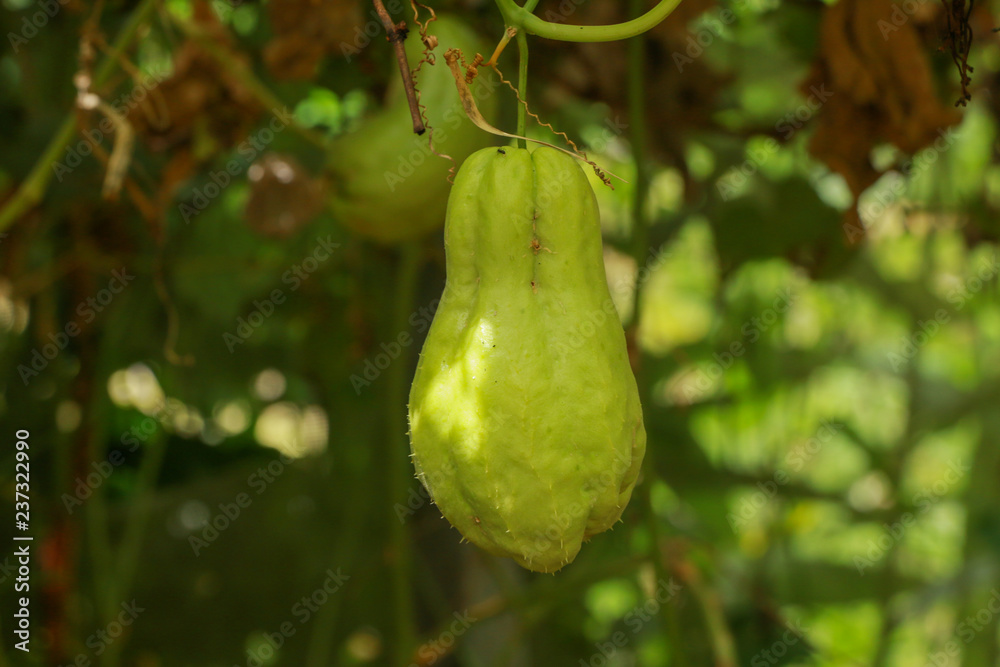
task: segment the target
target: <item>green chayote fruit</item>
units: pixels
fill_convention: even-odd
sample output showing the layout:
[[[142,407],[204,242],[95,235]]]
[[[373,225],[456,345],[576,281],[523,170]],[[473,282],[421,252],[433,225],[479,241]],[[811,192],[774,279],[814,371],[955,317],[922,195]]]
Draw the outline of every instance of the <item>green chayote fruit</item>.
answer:
[[[429,126],[433,128],[434,151],[453,157],[454,163],[429,151],[428,134],[414,135],[409,106],[398,73],[394,75],[384,108],[364,120],[351,132],[335,139],[331,147],[328,168],[331,184],[330,209],[336,219],[352,230],[382,243],[396,243],[416,238],[440,228],[444,220],[449,190],[449,170],[475,151],[492,143],[492,137],[475,126],[464,113],[452,73],[442,56],[448,48],[460,48],[470,62],[478,51],[486,52],[487,46],[472,29],[453,17],[439,12],[438,19],[429,24],[428,33],[438,39],[435,64],[424,63],[416,81]],[[487,68],[483,68],[471,88],[481,112],[490,121],[496,116],[498,82]],[[424,57],[419,31],[412,29],[405,42],[406,53],[412,67]]]
[[[551,573],[572,561],[587,538],[613,527],[628,502],[641,465],[646,440],[636,383],[630,368],[623,331],[607,286],[596,198],[581,167],[571,157],[544,146],[535,150],[490,148],[475,152],[461,167],[449,199],[446,224],[447,282],[419,361],[410,394],[409,411],[411,446],[417,473],[442,513],[467,539],[494,554],[512,557],[527,569]]]

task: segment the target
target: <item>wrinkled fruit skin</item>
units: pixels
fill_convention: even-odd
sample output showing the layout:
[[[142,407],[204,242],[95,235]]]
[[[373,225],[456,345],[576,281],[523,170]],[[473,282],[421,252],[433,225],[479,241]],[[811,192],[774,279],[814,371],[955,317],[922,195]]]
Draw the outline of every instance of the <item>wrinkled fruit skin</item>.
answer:
[[[472,155],[461,168],[449,200],[446,225],[447,283],[421,354],[410,395],[409,412],[412,453],[417,472],[443,515],[469,540],[491,553],[511,557],[531,571],[554,572],[573,560],[585,540],[614,526],[629,500],[645,450],[646,438],[636,384],[629,363],[624,335],[606,283],[597,202],[585,175],[572,158],[544,146],[531,153],[523,149],[484,149]]]
[[[394,72],[385,107],[378,113],[365,119],[351,132],[336,139],[331,147],[328,168],[331,184],[330,209],[336,220],[356,232],[386,245],[414,239],[440,228],[444,220],[450,184],[448,180],[449,170],[475,151],[490,144],[493,137],[474,126],[464,113],[451,71],[444,61],[443,54],[448,48],[460,48],[470,63],[476,52],[488,53],[487,46],[474,31],[455,18],[439,13],[438,20],[429,24],[428,33],[438,38],[435,64],[424,63],[416,83],[433,135],[435,151],[454,157],[455,163],[429,152],[428,134],[414,135],[411,117],[400,76]],[[496,81],[488,68],[483,68],[471,87],[481,112],[488,120],[495,119],[497,106]],[[423,47],[418,30],[411,30],[404,44],[412,68],[423,58]]]

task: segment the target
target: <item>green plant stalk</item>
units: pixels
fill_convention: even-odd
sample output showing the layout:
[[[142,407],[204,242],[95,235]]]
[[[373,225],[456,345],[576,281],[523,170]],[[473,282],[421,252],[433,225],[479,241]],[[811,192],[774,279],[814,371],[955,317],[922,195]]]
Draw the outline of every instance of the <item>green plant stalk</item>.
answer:
[[[990,598],[1000,580],[1000,570],[995,559],[995,543],[990,538],[990,532],[982,529],[995,517],[998,500],[998,494],[995,480],[1000,467],[1000,451],[996,446],[1000,433],[1000,421],[992,402],[981,408],[981,430],[980,440],[973,455],[971,470],[963,500],[966,510],[965,530],[967,537],[963,552],[964,562],[980,567],[981,577],[975,586],[968,587],[958,604],[960,618],[976,617],[990,602]],[[963,664],[974,665],[988,665],[997,664],[997,657],[1000,652],[997,641],[997,630],[1000,619],[997,614],[991,614],[989,619],[964,648],[962,658]],[[985,355],[981,352],[976,356],[985,361]],[[986,346],[976,346],[983,350]]]
[[[326,667],[333,663],[332,655],[345,595],[339,594],[331,597],[330,601],[320,609],[315,618],[309,639],[304,666],[309,667]],[[359,548],[361,533],[369,514],[359,508],[346,514],[345,522],[338,534],[337,544],[329,562],[331,568],[344,567],[353,576],[356,560],[354,555],[361,552]],[[356,497],[350,493],[359,494],[368,493],[367,477],[362,475],[350,475],[343,485],[348,491],[348,497]],[[337,408],[331,408],[328,414],[335,414]]]
[[[909,390],[908,408],[904,431],[899,441],[898,454],[890,460],[887,473],[891,487],[896,489],[901,488],[905,464],[910,454],[919,441],[917,416],[924,413],[926,408],[921,391],[921,380],[919,372],[922,349],[918,348],[916,354],[906,372],[906,380]],[[881,667],[888,664],[894,636],[902,621],[902,616],[893,613],[890,603],[898,588],[899,573],[896,558],[899,542],[894,541],[885,552],[886,569],[880,580],[877,592],[877,599],[881,612],[881,623],[875,653],[871,663],[872,667]],[[889,512],[886,525],[897,525],[905,511],[897,503]]]
[[[539,1],[540,0],[527,0],[520,9],[529,13],[533,12]],[[513,27],[513,24],[508,13],[503,5],[498,2],[498,6],[505,20],[505,27]]]
[[[106,500],[104,494],[99,490],[87,501],[84,511],[84,518],[88,548],[94,575],[93,580],[94,584],[93,591],[97,618],[102,625],[115,614],[117,604],[112,595],[114,566]],[[106,426],[109,422],[107,393],[97,389],[92,396],[85,424],[89,432],[87,436],[88,458],[93,461],[100,460],[104,452],[104,444],[107,438]]]
[[[167,446],[167,435],[160,429],[144,448],[144,455],[138,470],[134,491],[126,512],[121,539],[113,548],[110,535],[108,504],[103,487],[93,493],[86,506],[87,534],[95,575],[98,622],[103,626],[113,621],[119,610],[119,604],[127,599],[133,587],[136,573],[139,569],[144,535],[153,506],[157,482]],[[88,447],[90,460],[101,460],[105,457],[111,406],[107,393],[96,389],[92,395],[89,407]],[[117,667],[122,650],[126,648],[127,641],[123,639],[113,643],[103,655],[101,665],[105,667]],[[93,384],[97,387],[104,387],[110,374],[110,360],[107,349],[103,349],[95,377],[102,380]]]
[[[647,153],[648,133],[645,112],[645,38],[640,35],[630,39],[628,43],[628,64],[627,94],[632,152],[636,168],[636,178],[632,204],[631,251],[636,264],[637,277],[646,258],[649,239],[647,212],[650,184]],[[642,507],[650,537],[650,557],[658,580],[667,581],[669,576],[661,550],[663,535],[659,520],[652,503],[651,488],[656,478],[655,447],[651,441],[647,446],[643,470],[644,482],[641,486]],[[683,642],[676,604],[670,604],[661,612],[659,621],[671,647],[671,665],[677,667],[686,664],[681,649]],[[637,280],[633,295],[631,331],[630,337],[640,354],[640,362],[635,370],[642,404],[649,405],[650,388],[641,363],[641,349],[639,345],[640,309],[643,284]],[[630,0],[630,10],[633,15],[639,15],[643,6],[641,0]]]
[[[548,39],[577,42],[592,42],[615,41],[631,38],[650,30],[664,19],[680,4],[681,0],[663,0],[655,7],[639,17],[623,23],[599,26],[579,26],[547,22],[533,15],[527,5],[521,8],[512,0],[495,0],[509,25]]]
[[[718,594],[695,577],[687,582],[697,604],[701,607],[705,622],[709,632],[709,637],[715,658],[714,667],[738,667],[735,642],[727,624],[724,611]]]
[[[529,52],[526,37],[523,30],[514,29],[518,46],[519,64],[518,94],[522,102],[518,104],[516,134],[522,137],[526,135],[527,119],[527,72]],[[523,7],[523,11],[532,12],[537,5],[539,0],[527,0]],[[509,16],[502,6],[500,8],[507,28],[513,27]],[[517,148],[526,148],[527,142],[523,139],[517,139],[516,144]]]
[[[528,59],[529,56],[526,35],[523,31],[518,31],[516,35],[519,57],[519,67],[518,94],[521,100],[518,105],[517,126],[516,134],[522,137],[526,136],[527,116],[527,81]],[[526,143],[525,139],[518,138],[517,141],[517,148],[526,148]]]
[[[412,476],[406,423],[404,419],[407,402],[407,392],[411,355],[407,346],[388,372],[386,406],[387,439],[390,470],[390,499],[395,499],[405,492],[408,481]],[[390,511],[390,546],[395,616],[394,664],[409,665],[410,651],[416,640],[411,568],[410,539],[406,525],[398,520],[394,513]],[[396,282],[396,298],[392,321],[393,336],[409,329],[408,318],[414,304],[418,274],[421,263],[421,245],[416,242],[409,242],[402,247]]]
[[[637,37],[630,40],[628,46],[629,69],[627,83],[628,108],[631,146],[636,172],[632,206],[632,223],[630,231],[630,243],[632,255],[638,272],[646,260],[647,248],[649,242],[647,204],[650,186],[650,180],[647,165],[647,153],[648,131],[644,109],[645,97],[645,62],[642,37]],[[640,319],[640,307],[643,284],[637,281],[633,296],[632,323],[637,337]]]
[[[61,126],[16,193],[0,211],[0,231],[4,230],[42,200],[53,174],[51,165],[58,161],[60,154],[76,133],[75,109],[71,109],[67,114]],[[128,19],[115,40],[105,58],[96,69],[93,80],[93,86],[97,87],[105,83],[118,64],[119,58],[136,34],[158,5],[155,0],[142,0]]]
[[[122,540],[117,549],[117,581],[113,584],[110,596],[113,601],[126,600],[132,589],[140,561],[141,551],[145,531],[154,502],[157,482],[167,447],[168,437],[162,430],[158,430],[150,440],[145,449],[144,456],[139,468],[134,495],[130,503]],[[103,667],[114,667],[119,664],[121,651],[125,646],[125,642],[119,641],[109,645],[102,663]],[[111,622],[112,618],[108,618],[106,622]]]
[[[316,625],[310,636],[304,664],[308,667],[323,667],[332,664],[331,654],[333,649],[336,629],[340,616],[341,604],[339,600],[340,596],[335,596],[330,602],[322,607],[318,613],[315,621]],[[354,539],[351,544],[356,546],[358,540]],[[339,553],[347,553],[347,549],[341,549]]]

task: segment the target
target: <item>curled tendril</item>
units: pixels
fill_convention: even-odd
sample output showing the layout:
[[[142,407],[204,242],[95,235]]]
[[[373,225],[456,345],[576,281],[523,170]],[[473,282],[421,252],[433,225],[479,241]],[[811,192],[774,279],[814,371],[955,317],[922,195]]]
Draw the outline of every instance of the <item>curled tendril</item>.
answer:
[[[414,14],[414,23],[417,25],[424,48],[421,60],[413,67],[412,74],[417,101],[417,106],[428,135],[428,147],[433,155],[446,159],[451,162],[447,179],[449,183],[453,183],[454,176],[458,165],[452,156],[439,152],[435,149],[433,140],[434,128],[429,122],[426,106],[420,102],[421,93],[418,83],[420,73],[425,63],[433,67],[436,62],[436,55],[432,52],[438,45],[436,36],[428,34],[428,26],[437,19],[435,10],[420,3],[415,0],[411,0],[411,4]],[[430,12],[430,17],[422,23],[419,18],[419,11],[420,7]]]

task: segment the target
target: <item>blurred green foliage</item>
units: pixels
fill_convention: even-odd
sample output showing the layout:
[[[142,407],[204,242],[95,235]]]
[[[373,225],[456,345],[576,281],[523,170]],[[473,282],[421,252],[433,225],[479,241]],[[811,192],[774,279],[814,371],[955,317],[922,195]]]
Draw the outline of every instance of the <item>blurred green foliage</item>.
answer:
[[[411,475],[405,441],[405,392],[444,279],[441,234],[406,249],[379,247],[347,232],[324,211],[281,239],[262,235],[247,222],[251,160],[188,222],[177,205],[194,200],[239,153],[199,120],[186,147],[198,158],[162,205],[161,227],[149,223],[126,190],[118,203],[100,199],[103,162],[87,156],[0,240],[0,416],[3,516],[12,518],[15,498],[13,433],[31,432],[32,651],[26,655],[12,649],[13,548],[0,553],[1,665],[394,665],[891,666],[1000,665],[1000,301],[997,290],[1000,190],[995,83],[1000,75],[1000,46],[985,34],[974,49],[976,90],[950,149],[914,158],[924,166],[907,178],[891,170],[861,198],[864,238],[852,240],[842,222],[853,201],[843,179],[808,155],[809,121],[779,142],[783,122],[805,102],[797,87],[816,53],[822,2],[732,2],[737,19],[714,34],[701,63],[727,78],[712,94],[711,126],[647,128],[675,152],[655,155],[646,202],[649,244],[631,257],[637,174],[627,134],[606,139],[610,107],[565,95],[551,71],[530,81],[537,110],[581,143],[598,163],[628,180],[612,190],[593,180],[602,209],[608,279],[624,325],[637,332],[650,461],[622,524],[586,545],[575,563],[554,576],[535,576],[462,543]],[[78,39],[94,5],[69,3],[18,51],[0,54],[0,205],[11,197],[73,106]],[[260,55],[273,36],[266,2],[217,12],[237,51],[304,127],[335,137],[377,104],[393,63],[381,36],[353,63],[329,51],[311,80],[276,80]],[[164,2],[130,55],[142,71],[169,69],[183,38],[167,17],[192,18],[189,0]],[[178,147],[156,150],[139,140],[129,172],[152,197]],[[319,174],[323,151],[296,132],[282,132],[266,147]],[[489,3],[441,2],[493,37],[502,35],[500,16]],[[97,25],[110,42],[135,5],[108,1]],[[18,32],[37,5],[8,0],[0,19],[3,34]],[[121,293],[106,293],[113,269],[137,276]],[[686,26],[696,36],[720,9],[705,2],[706,12]],[[887,144],[871,157],[887,166],[905,156]],[[943,82],[955,76],[944,53],[932,55]],[[127,91],[128,75],[117,73],[104,93]],[[90,322],[80,309],[89,298],[105,299]],[[143,609],[118,628],[122,603]],[[505,129],[513,128],[513,94],[505,97]],[[0,533],[8,545],[14,528],[5,517]],[[83,330],[57,343],[70,322]]]

